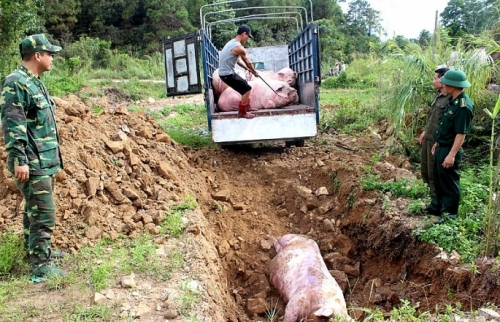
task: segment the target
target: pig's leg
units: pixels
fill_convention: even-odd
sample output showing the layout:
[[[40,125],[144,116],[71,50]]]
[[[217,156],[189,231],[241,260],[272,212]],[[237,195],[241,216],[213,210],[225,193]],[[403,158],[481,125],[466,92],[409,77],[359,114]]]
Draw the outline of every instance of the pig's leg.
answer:
[[[307,314],[306,313],[308,309],[309,301],[301,296],[295,296],[288,302],[285,309],[285,313],[284,317],[283,322],[294,322],[301,321],[302,318],[306,318]]]
[[[267,109],[276,108],[276,104],[275,103],[273,100],[268,99],[264,102],[263,107],[263,108]]]

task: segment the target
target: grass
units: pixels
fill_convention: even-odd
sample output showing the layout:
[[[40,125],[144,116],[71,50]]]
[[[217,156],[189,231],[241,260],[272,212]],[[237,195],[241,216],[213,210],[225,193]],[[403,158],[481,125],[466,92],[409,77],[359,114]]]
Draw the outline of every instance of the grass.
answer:
[[[182,305],[180,311],[184,314],[190,311],[197,303],[201,301],[201,297],[200,295],[201,291],[197,285],[197,282],[194,280],[184,280],[181,282],[180,289],[184,292],[181,299]]]
[[[278,321],[280,310],[277,306],[278,306],[278,301],[275,301],[277,302],[273,305],[271,301],[271,307],[267,308],[265,312],[265,316],[266,316],[268,322],[274,322]]]
[[[361,180],[362,188],[366,191],[371,191],[375,190],[383,192],[390,192],[393,197],[406,197],[415,199],[424,197],[427,193],[427,186],[420,180],[416,180],[412,182],[405,179],[392,180],[384,182],[381,181],[380,175],[377,175],[369,173],[366,177]]]
[[[324,131],[335,130],[340,132],[353,134],[366,130],[368,127],[373,126],[390,117],[389,110],[383,105],[377,104],[377,93],[376,89],[372,88],[360,90],[357,89],[341,90],[322,89],[320,97],[320,123],[319,128]]]
[[[185,201],[177,205],[170,208],[168,213],[162,225],[161,225],[163,233],[167,233],[173,237],[178,237],[184,232],[185,226],[182,217],[183,212],[187,210],[192,210],[199,206],[198,205],[194,196],[192,195],[185,195]]]
[[[156,115],[155,119],[169,135],[173,140],[183,145],[191,146],[195,148],[207,146],[211,147],[215,147],[208,132],[206,111],[204,105],[197,105],[182,104],[171,107],[165,107]]]
[[[8,230],[0,233],[0,277],[7,274],[15,269],[22,269],[26,267],[23,260],[25,253],[23,249],[23,237],[15,234],[11,231]]]
[[[24,321],[28,319],[38,319],[49,311],[55,312],[66,321],[109,321],[116,320],[120,313],[120,308],[113,304],[88,306],[88,300],[94,292],[116,287],[117,279],[132,274],[159,283],[168,280],[185,265],[185,249],[173,247],[165,248],[165,256],[157,254],[158,244],[154,241],[158,236],[141,234],[134,238],[119,237],[115,240],[102,239],[95,245],[82,247],[77,253],[68,255],[59,264],[69,272],[68,276],[50,278],[41,286],[42,290],[52,292],[61,291],[66,299],[48,306],[42,312],[38,302],[27,301],[23,298],[30,298],[33,283],[29,281],[29,268],[22,259],[24,255],[23,244],[21,237],[8,230],[0,235],[0,265],[3,265],[4,274],[0,278],[0,316],[9,321]],[[187,211],[191,211],[199,206],[193,195],[186,195],[183,201],[171,207],[168,212],[176,216],[166,216],[164,224],[171,238],[183,239],[184,225],[179,218]],[[180,313],[186,316],[201,301],[202,295],[194,280],[184,280],[180,288],[181,292],[177,301],[181,304]],[[189,317],[193,322],[195,317]]]

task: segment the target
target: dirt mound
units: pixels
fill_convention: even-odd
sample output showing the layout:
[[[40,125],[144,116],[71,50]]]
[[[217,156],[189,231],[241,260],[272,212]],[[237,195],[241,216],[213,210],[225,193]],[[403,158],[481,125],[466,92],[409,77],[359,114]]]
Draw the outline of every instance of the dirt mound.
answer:
[[[207,191],[201,174],[189,165],[189,152],[174,142],[147,115],[139,114],[130,115],[124,107],[98,115],[90,112],[90,107],[85,105],[75,96],[69,96],[64,100],[56,98],[58,123],[64,166],[64,170],[56,176],[57,184],[55,193],[59,218],[58,226],[54,234],[54,243],[61,248],[75,251],[84,245],[92,244],[104,236],[114,240],[119,233],[133,237],[143,230],[156,234],[160,233],[158,225],[163,221],[165,212],[172,205],[178,203],[188,194],[202,197]],[[9,215],[18,213],[22,209],[21,200],[9,174],[4,170],[2,179],[7,185],[0,190],[3,219],[1,230],[7,228]],[[2,152],[1,167],[5,169],[5,152]]]
[[[285,312],[280,297],[269,284],[266,274],[267,263],[274,255],[270,239],[288,233],[307,234],[317,241],[328,267],[343,289],[349,307],[376,307],[387,313],[404,299],[426,311],[431,311],[459,301],[467,308],[478,307],[488,302],[499,304],[500,287],[491,262],[478,263],[476,276],[458,264],[456,260],[432,246],[419,243],[410,232],[421,220],[409,216],[406,200],[363,190],[360,183],[367,167],[386,180],[402,177],[413,177],[405,162],[386,153],[383,143],[369,135],[364,140],[325,133],[302,148],[286,148],[279,144],[228,149],[203,149],[195,150],[178,145],[146,114],[128,113],[125,102],[107,103],[104,113],[94,115],[92,102],[85,104],[75,95],[56,100],[61,146],[65,169],[58,174],[55,193],[58,219],[53,241],[57,248],[76,252],[84,245],[93,245],[104,237],[115,239],[119,235],[134,237],[144,231],[157,236],[157,243],[167,245],[168,239],[160,234],[160,224],[171,206],[178,204],[189,194],[195,196],[202,210],[192,212],[188,217],[187,232],[191,245],[190,271],[196,272],[206,291],[197,315],[204,321],[260,321],[270,307]],[[21,232],[21,198],[7,171],[3,170],[0,175],[0,231],[13,227]],[[145,321],[161,320],[162,311],[155,316],[140,317]],[[5,170],[5,152],[1,151],[0,167]],[[383,161],[377,162],[369,161],[376,152]],[[355,311],[351,314],[360,319],[364,313]],[[113,100],[121,95],[111,92]],[[155,109],[159,102],[150,102]]]

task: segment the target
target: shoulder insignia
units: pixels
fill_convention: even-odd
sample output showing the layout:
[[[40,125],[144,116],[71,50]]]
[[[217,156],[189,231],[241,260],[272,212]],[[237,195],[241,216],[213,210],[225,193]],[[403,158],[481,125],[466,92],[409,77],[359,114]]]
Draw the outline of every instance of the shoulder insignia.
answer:
[[[461,98],[460,101],[460,107],[466,107],[466,102],[465,98]]]

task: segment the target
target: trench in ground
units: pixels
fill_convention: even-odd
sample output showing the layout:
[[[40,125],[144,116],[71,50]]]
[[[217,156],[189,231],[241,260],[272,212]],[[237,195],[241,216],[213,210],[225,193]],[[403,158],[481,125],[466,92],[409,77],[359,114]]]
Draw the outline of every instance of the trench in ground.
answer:
[[[500,294],[500,278],[494,272],[491,261],[478,266],[479,274],[473,274],[465,268],[436,257],[440,252],[436,247],[419,241],[413,236],[407,216],[397,209],[384,207],[380,193],[362,191],[360,181],[370,156],[361,149],[332,149],[319,146],[287,149],[279,147],[230,150],[201,150],[198,156],[213,172],[212,196],[217,193],[229,198],[207,201],[203,210],[214,232],[220,237],[213,241],[221,257],[222,268],[228,283],[222,286],[234,301],[224,308],[227,321],[261,321],[266,318],[262,303],[269,309],[274,308],[282,315],[285,309],[279,295],[269,283],[266,274],[267,263],[275,254],[274,249],[266,249],[270,236],[278,237],[288,233],[307,234],[317,242],[328,269],[332,271],[343,291],[350,314],[358,320],[362,320],[363,312],[355,308],[377,308],[386,314],[406,300],[419,307],[420,311],[444,311],[446,305],[460,302],[465,311],[490,303],[499,304]],[[381,173],[383,179],[391,173],[378,162],[373,167],[373,171]],[[330,194],[317,197],[314,193],[320,187],[326,187]],[[311,189],[313,194],[305,195],[301,187]],[[385,163],[397,163],[396,158],[389,158]]]

